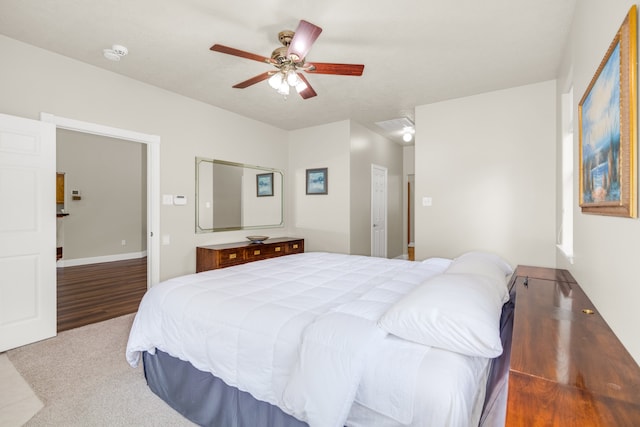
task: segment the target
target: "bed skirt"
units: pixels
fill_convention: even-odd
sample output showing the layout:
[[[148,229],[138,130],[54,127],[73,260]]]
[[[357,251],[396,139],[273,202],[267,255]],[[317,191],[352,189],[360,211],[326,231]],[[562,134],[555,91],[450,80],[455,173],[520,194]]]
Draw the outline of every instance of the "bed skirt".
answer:
[[[143,360],[145,377],[151,390],[173,408],[191,421],[201,426],[250,427],[307,427],[307,424],[285,413],[278,407],[256,399],[248,393],[228,385],[218,378],[209,373],[198,370],[189,363],[173,357],[157,349],[155,356],[144,351]]]

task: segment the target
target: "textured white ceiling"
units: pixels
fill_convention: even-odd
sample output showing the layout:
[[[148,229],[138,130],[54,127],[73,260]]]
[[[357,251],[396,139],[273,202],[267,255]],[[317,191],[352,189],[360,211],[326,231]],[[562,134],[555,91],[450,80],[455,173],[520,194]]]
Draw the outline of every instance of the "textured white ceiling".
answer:
[[[575,0],[346,0],[237,0],[232,2],[217,0],[0,0],[0,33],[10,37],[288,130],[351,119],[377,132],[385,133],[374,123],[405,116],[413,119],[414,106],[555,78],[571,22]],[[245,89],[232,89],[232,85],[269,70],[270,65],[210,51],[209,46],[218,43],[268,57],[279,44],[276,34],[283,29],[295,30],[300,18],[322,27],[323,31],[307,57],[308,61],[366,64],[363,76],[306,75],[319,96],[305,100],[294,93],[285,100],[264,82]],[[103,59],[102,50],[115,43],[128,47],[130,54],[118,63]],[[385,134],[400,143],[400,136]]]

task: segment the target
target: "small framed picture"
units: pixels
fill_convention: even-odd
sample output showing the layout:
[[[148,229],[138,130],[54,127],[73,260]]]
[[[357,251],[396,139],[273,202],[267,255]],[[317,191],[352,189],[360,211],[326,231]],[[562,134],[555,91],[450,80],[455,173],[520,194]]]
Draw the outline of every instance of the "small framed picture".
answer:
[[[274,173],[265,173],[263,174],[257,174],[256,179],[257,197],[274,196],[273,187],[273,179]]]
[[[316,169],[306,169],[306,195],[328,195],[328,168],[318,168]]]

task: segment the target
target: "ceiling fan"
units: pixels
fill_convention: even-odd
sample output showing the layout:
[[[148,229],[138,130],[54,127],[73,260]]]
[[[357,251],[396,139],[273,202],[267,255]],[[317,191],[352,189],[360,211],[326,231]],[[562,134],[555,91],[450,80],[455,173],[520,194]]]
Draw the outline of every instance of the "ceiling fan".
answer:
[[[363,73],[364,65],[356,64],[321,63],[317,62],[309,63],[305,61],[307,54],[323,29],[302,19],[295,32],[288,30],[281,31],[278,35],[279,40],[283,46],[275,49],[270,58],[218,44],[213,45],[210,50],[270,64],[274,66],[277,70],[268,71],[232,86],[232,87],[242,89],[268,79],[271,86],[284,96],[289,95],[290,87],[294,87],[304,100],[317,95],[307,79],[300,71],[308,73],[359,76]]]

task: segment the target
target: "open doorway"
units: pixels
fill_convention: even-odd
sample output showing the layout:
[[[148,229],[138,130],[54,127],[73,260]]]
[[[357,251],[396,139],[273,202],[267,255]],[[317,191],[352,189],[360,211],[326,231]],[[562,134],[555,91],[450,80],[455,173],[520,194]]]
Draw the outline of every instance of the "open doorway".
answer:
[[[147,241],[146,146],[137,142],[61,129],[56,130],[56,166],[58,181],[63,180],[57,187],[57,288],[57,331],[62,331],[135,312],[147,288]]]
[[[146,173],[147,163],[145,145],[135,142],[62,129],[57,129],[56,134],[56,169],[59,177],[63,176],[62,193],[62,204],[57,202],[57,246],[62,256],[57,266],[64,267],[146,257],[147,204]]]
[[[159,244],[157,236],[159,235],[159,146],[160,140],[158,136],[140,133],[72,119],[55,116],[47,113],[41,113],[41,121],[55,124],[58,130],[62,129],[87,134],[108,137],[105,141],[125,141],[143,144],[139,148],[144,152],[146,169],[145,179],[146,195],[146,218],[142,220],[147,224],[144,231],[145,236],[140,239],[146,242],[146,273],[147,288],[159,282]],[[69,191],[78,190],[78,196],[82,199],[82,190],[79,186]],[[121,245],[123,239],[118,239]],[[115,205],[117,200],[112,200]]]

